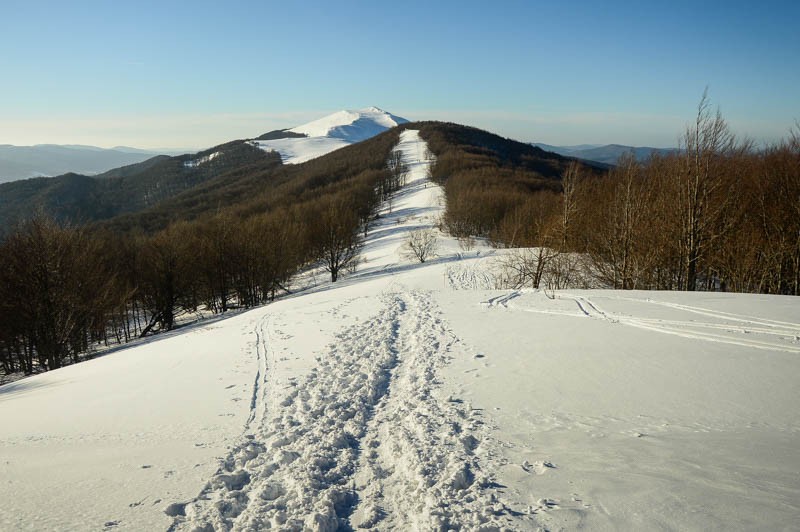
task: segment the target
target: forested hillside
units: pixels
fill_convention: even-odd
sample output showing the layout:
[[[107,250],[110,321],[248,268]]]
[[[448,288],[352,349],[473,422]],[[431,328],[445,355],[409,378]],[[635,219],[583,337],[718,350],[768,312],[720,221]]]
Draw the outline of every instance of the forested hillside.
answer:
[[[175,157],[157,156],[146,161],[112,170],[96,176],[87,176],[71,173],[51,178],[33,178],[0,185],[0,234],[7,232],[14,223],[25,219],[40,211],[60,222],[85,223],[108,219],[120,214],[141,211],[208,180],[238,169],[255,165],[268,168],[280,164],[280,158],[275,154],[263,151],[243,141],[234,141],[194,154],[188,154]]]

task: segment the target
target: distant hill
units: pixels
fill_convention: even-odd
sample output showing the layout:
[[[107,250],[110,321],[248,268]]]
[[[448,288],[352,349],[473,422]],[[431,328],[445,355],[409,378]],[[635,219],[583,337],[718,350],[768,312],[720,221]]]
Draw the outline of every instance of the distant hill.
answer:
[[[313,198],[321,191],[358,176],[365,171],[382,171],[387,161],[382,154],[389,152],[397,141],[398,130],[408,127],[419,128],[434,152],[442,155],[437,166],[440,173],[465,167],[477,168],[476,164],[497,179],[497,185],[526,193],[543,188],[560,189],[560,177],[572,159],[470,127],[438,122],[410,123],[406,120],[374,107],[353,111],[342,111],[298,127],[266,133],[255,139],[237,140],[196,153],[177,156],[157,156],[90,176],[74,172],[51,178],[35,178],[0,184],[0,234],[15,221],[41,211],[59,220],[80,223],[104,222],[107,227],[122,231],[138,228],[149,232],[165,227],[173,220],[189,220],[211,215],[223,208],[232,207],[246,213],[263,212],[275,206]],[[593,171],[603,171],[596,164]]]
[[[112,153],[123,153],[129,161],[111,169],[94,166],[92,172],[72,171],[53,177],[34,177],[0,184],[0,234],[13,223],[40,210],[59,220],[77,223],[89,223],[125,216],[125,221],[117,225],[155,228],[174,218],[192,218],[221,206],[230,205],[261,194],[265,178],[280,181],[288,179],[279,169],[284,164],[293,165],[315,159],[334,151],[371,138],[407,121],[375,107],[353,111],[341,111],[294,128],[271,131],[254,139],[233,141],[198,153],[175,156],[157,155],[128,148],[103,149],[85,146],[67,146],[35,147],[40,151],[28,153],[33,160],[36,153],[71,153],[107,157]],[[329,172],[326,165],[341,167],[340,163],[322,163],[323,173]],[[329,178],[320,175],[318,181]]]
[[[408,121],[376,107],[370,107],[356,110],[345,110],[337,112],[306,124],[289,129],[271,131],[260,136],[253,140],[253,144],[263,149],[280,153],[284,164],[298,164],[326,154],[350,144],[363,141]]]
[[[162,156],[151,157],[144,161],[110,170],[95,176],[70,173],[55,177],[39,177],[0,184],[0,233],[11,224],[38,211],[46,213],[58,220],[81,223],[103,220],[122,214],[141,211],[216,177],[222,176],[231,171],[252,166],[263,167],[280,166],[280,157],[257,148],[244,141],[233,141],[201,152],[172,157]]]
[[[90,146],[70,145],[54,145],[45,144],[32,146],[0,145],[0,183],[34,177],[61,175],[70,172],[87,175],[98,174],[113,168],[140,162],[160,154],[160,152],[124,147],[118,147],[107,149]]]
[[[632,152],[638,161],[644,161],[654,153],[664,155],[672,153],[678,150],[671,148],[635,147],[616,144],[602,145],[555,146],[542,143],[531,143],[535,146],[547,151],[553,152],[561,155],[604,164],[615,165],[622,155]]]

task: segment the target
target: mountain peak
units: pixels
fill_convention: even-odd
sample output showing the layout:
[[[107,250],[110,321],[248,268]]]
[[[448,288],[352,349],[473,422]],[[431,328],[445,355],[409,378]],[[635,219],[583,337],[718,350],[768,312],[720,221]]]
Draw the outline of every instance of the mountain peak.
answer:
[[[323,155],[349,144],[363,141],[408,121],[374,106],[353,110],[342,110],[305,124],[291,129],[274,131],[263,135],[252,142],[263,149],[280,153],[283,164],[298,164]]]
[[[290,129],[291,132],[304,134],[310,137],[323,137],[336,138],[352,142],[359,142],[400,124],[408,122],[408,120],[391,114],[375,106],[354,110],[342,110],[303,125]]]

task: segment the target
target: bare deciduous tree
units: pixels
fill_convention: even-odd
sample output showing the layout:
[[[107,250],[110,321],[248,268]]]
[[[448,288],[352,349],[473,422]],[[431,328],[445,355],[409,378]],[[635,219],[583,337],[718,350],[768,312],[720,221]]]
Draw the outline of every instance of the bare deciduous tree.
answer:
[[[405,256],[413,260],[415,259],[422,263],[435,255],[437,240],[437,235],[434,229],[420,229],[411,231],[405,245]]]
[[[575,160],[569,164],[562,180],[563,193],[562,198],[562,234],[560,246],[561,251],[566,251],[570,238],[570,233],[574,219],[578,211],[577,198],[577,189],[581,176],[581,167]]]
[[[358,236],[359,221],[352,205],[342,196],[324,199],[320,209],[316,214],[317,218],[312,223],[312,234],[315,241],[316,254],[321,258],[324,267],[331,275],[331,282],[337,282],[341,272],[356,261],[361,249],[362,244]]]
[[[733,151],[736,141],[720,111],[712,112],[706,89],[699,103],[694,123],[687,128],[681,140],[681,147],[684,151],[682,171],[677,175],[677,195],[676,202],[681,232],[680,248],[683,267],[681,286],[687,290],[695,290],[697,286],[697,277],[705,255],[721,234],[718,224],[732,199],[725,187],[726,183],[720,170],[720,163],[723,156]]]

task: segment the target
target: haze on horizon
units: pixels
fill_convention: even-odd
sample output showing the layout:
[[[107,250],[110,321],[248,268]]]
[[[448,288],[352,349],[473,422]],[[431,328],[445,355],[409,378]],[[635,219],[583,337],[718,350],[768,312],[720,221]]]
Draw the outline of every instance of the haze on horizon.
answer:
[[[293,127],[337,110],[377,106],[410,120],[446,120],[477,126],[515,139],[561,145],[613,143],[672,147],[695,109],[705,87],[735,132],[761,143],[782,139],[800,116],[800,36],[794,25],[800,13],[797,3],[677,2],[661,8],[623,1],[612,4],[505,2],[500,9],[483,2],[336,3],[210,2],[82,2],[73,6],[51,0],[33,4],[11,1],[0,19],[0,45],[11,52],[0,57],[6,83],[0,84],[0,144],[81,144],[109,147],[122,145],[143,148],[203,148],[237,138],[252,137],[273,129]]]

